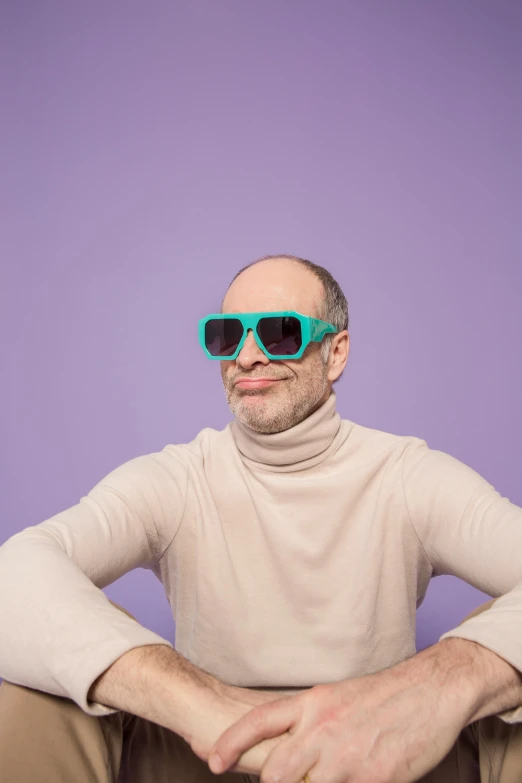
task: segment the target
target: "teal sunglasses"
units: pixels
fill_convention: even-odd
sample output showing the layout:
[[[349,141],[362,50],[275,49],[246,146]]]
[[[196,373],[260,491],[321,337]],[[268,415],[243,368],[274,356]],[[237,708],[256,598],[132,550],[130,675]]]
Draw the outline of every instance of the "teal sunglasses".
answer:
[[[320,342],[327,333],[338,333],[336,327],[324,321],[292,311],[210,314],[198,322],[199,341],[208,359],[229,360],[237,359],[250,329],[258,346],[269,359],[276,360],[285,358],[299,359],[310,342]]]

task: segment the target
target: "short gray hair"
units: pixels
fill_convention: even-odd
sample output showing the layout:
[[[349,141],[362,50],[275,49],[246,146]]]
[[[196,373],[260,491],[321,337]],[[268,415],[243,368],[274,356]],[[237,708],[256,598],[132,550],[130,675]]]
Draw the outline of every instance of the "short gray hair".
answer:
[[[229,285],[229,287],[240,274],[251,266],[266,260],[289,260],[300,264],[314,274],[322,282],[324,295],[318,306],[318,318],[334,325],[338,332],[348,329],[349,321],[348,302],[339,284],[327,269],[309,260],[291,255],[282,254],[264,256],[253,261],[241,268],[236,274]],[[331,344],[334,338],[334,334],[326,334],[321,344],[321,357],[325,365],[328,360]]]

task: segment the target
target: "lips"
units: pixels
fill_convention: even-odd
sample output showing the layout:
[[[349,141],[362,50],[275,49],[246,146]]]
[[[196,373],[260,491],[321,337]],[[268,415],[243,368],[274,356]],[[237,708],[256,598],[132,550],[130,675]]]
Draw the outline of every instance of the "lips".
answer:
[[[236,380],[234,384],[237,387],[245,389],[249,389],[262,388],[267,387],[276,383],[284,379],[265,377],[260,377],[256,378],[252,377],[247,378],[243,377]]]

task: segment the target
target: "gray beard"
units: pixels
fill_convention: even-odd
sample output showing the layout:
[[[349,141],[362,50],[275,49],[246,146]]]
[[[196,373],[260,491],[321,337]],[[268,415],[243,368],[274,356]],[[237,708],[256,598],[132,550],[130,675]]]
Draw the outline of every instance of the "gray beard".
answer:
[[[306,379],[302,379],[300,384],[281,400],[274,400],[272,404],[261,406],[251,407],[243,404],[243,396],[257,396],[266,394],[266,390],[262,389],[253,390],[240,395],[226,387],[225,392],[229,406],[233,414],[241,423],[262,434],[271,434],[287,430],[305,419],[325,394],[328,386],[327,371],[325,365],[321,363],[319,372],[315,372]]]

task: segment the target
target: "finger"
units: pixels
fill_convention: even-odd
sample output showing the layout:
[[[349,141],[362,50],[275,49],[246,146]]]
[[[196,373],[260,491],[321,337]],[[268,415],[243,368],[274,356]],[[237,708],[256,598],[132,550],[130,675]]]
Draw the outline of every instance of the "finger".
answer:
[[[209,757],[209,766],[214,773],[219,774],[235,764],[243,753],[263,740],[281,735],[299,719],[300,710],[294,697],[285,698],[256,707],[247,713],[221,735],[211,750]]]
[[[289,735],[288,739],[280,743],[270,754],[263,765],[261,773],[264,783],[271,783],[276,780],[282,783],[300,783],[315,765],[319,757],[319,750],[311,742],[293,735]]]

